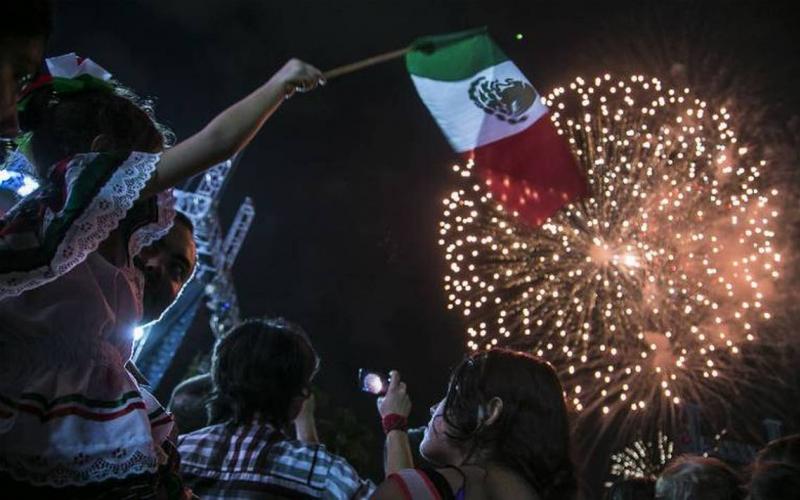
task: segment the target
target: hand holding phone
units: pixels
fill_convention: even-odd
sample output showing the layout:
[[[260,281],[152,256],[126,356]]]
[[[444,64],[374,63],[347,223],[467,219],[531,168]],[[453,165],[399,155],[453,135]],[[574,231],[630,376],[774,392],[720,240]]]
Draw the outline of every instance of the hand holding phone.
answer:
[[[385,396],[378,398],[377,404],[379,412],[382,418],[393,413],[407,418],[411,411],[411,399],[407,392],[406,384],[402,380],[398,371],[394,370],[390,372],[390,381],[386,391]]]

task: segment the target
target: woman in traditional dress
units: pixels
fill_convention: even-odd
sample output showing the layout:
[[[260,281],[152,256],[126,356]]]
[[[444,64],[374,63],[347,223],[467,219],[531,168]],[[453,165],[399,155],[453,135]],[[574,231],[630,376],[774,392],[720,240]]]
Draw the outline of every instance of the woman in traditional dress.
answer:
[[[120,95],[108,72],[91,61],[71,54],[47,60],[49,73],[32,84],[21,104],[21,121],[34,133],[29,147],[43,185],[0,219],[0,481],[21,492],[41,488],[60,498],[95,496],[146,498],[156,496],[156,471],[165,458],[159,446],[170,429],[152,425],[147,409],[158,407],[124,368],[131,353],[132,333],[142,314],[142,273],[133,263],[140,250],[168,232],[174,213],[168,188],[232,156],[247,145],[270,115],[294,92],[310,90],[323,80],[320,72],[308,64],[292,59],[255,91],[220,114],[195,135],[165,151],[163,138],[151,117],[128,96]]]

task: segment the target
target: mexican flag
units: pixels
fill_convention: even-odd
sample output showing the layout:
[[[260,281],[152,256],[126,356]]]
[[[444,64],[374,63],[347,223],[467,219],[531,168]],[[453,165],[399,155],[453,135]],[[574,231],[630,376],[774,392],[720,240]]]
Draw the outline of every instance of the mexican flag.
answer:
[[[406,56],[406,65],[419,94],[455,151],[474,161],[476,171],[494,197],[508,209],[517,211],[522,219],[532,225],[539,226],[565,204],[585,194],[586,183],[564,137],[558,135],[540,95],[518,68],[490,38],[484,27],[476,30],[417,39]]]

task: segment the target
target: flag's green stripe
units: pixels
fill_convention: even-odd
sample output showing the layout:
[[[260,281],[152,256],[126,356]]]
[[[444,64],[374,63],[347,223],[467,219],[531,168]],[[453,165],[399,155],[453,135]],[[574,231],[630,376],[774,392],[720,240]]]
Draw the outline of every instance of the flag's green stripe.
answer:
[[[406,54],[406,64],[409,72],[413,75],[436,80],[449,81],[458,81],[463,80],[487,68],[504,62],[509,59],[490,38],[484,27],[475,30],[417,39],[412,45],[413,49]]]

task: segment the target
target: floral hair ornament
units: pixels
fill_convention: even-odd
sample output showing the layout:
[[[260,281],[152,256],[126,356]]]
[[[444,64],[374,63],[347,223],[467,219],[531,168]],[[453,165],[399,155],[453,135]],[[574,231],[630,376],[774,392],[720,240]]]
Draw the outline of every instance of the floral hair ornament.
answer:
[[[79,57],[74,52],[46,59],[47,72],[40,75],[24,89],[18,103],[18,110],[23,112],[33,93],[41,89],[50,89],[56,96],[61,95],[75,93],[87,90],[99,90],[114,91],[114,86],[111,81],[112,74],[90,59]]]

